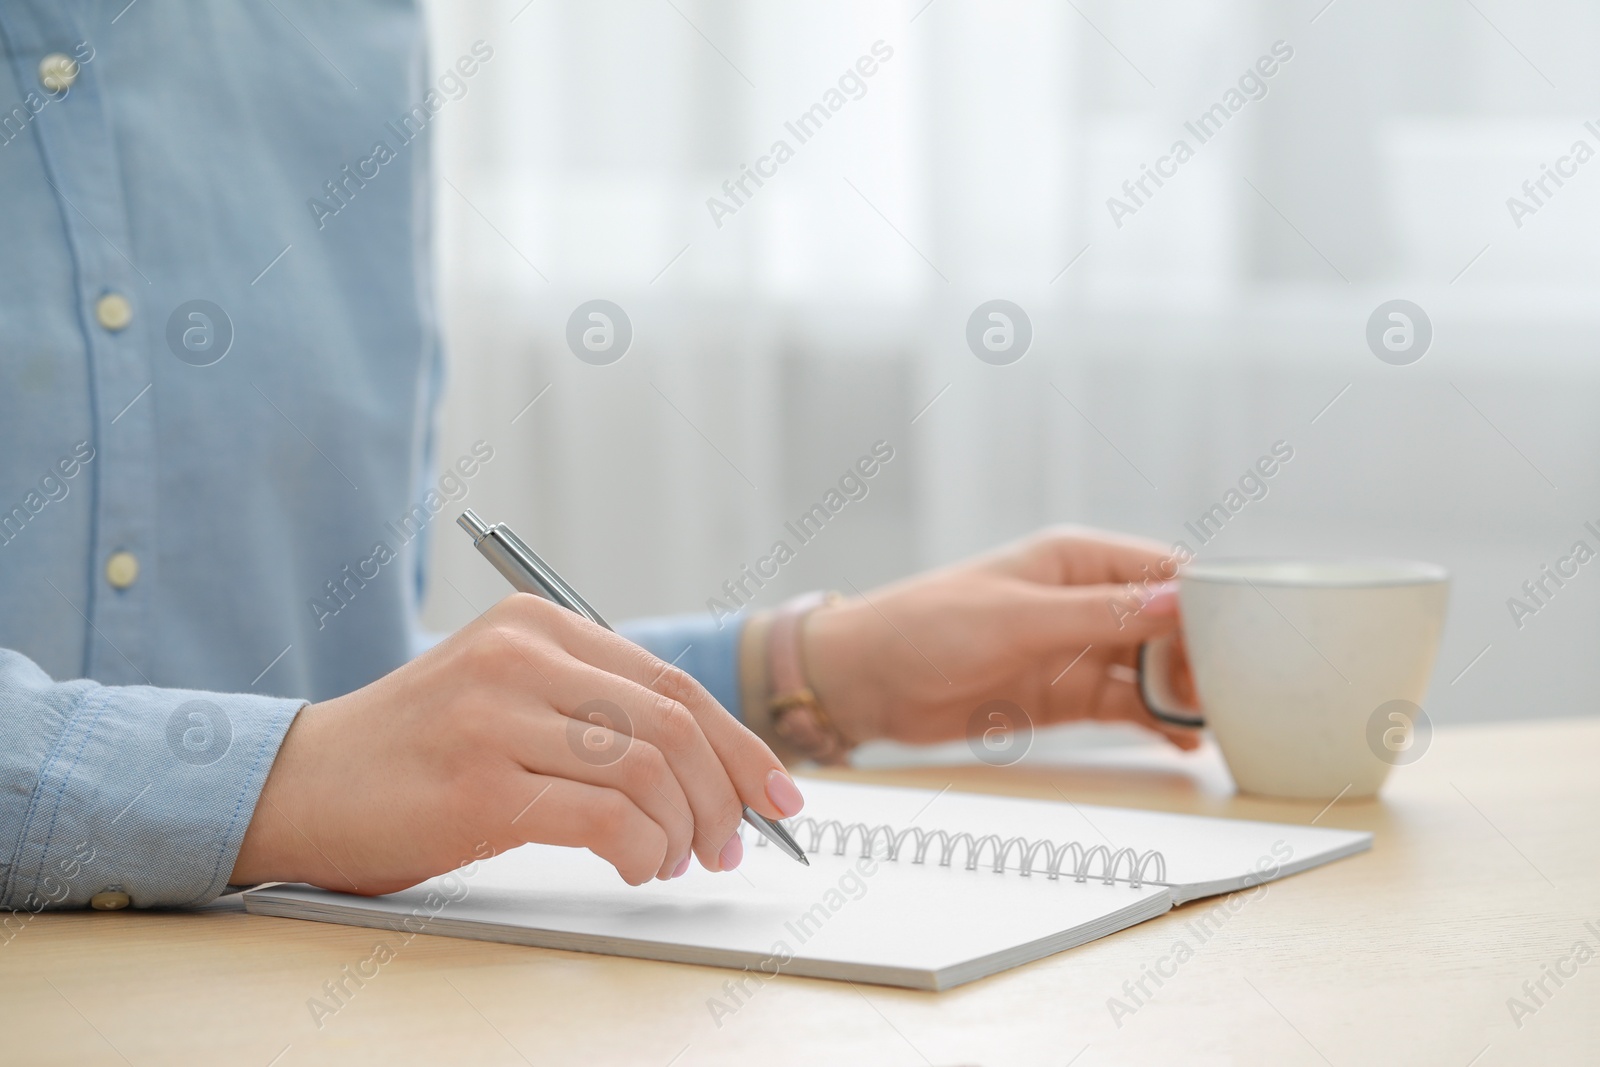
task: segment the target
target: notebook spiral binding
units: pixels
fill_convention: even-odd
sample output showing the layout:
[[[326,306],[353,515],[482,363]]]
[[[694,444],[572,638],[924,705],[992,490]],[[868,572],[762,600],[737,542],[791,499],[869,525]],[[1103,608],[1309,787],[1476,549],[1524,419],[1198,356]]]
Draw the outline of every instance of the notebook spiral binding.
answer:
[[[1059,843],[1016,836],[1005,838],[992,834],[977,836],[964,832],[952,834],[944,830],[912,827],[897,831],[886,824],[870,827],[864,823],[803,816],[784,821],[784,825],[809,853],[820,853],[831,837],[833,855],[845,856],[853,838],[859,839],[859,856],[869,858],[881,841],[886,859],[897,862],[908,843],[912,843],[911,864],[924,864],[937,842],[938,866],[949,867],[958,852],[962,853],[964,870],[977,871],[987,849],[991,858],[988,864],[996,874],[1007,870],[1007,862],[1015,853],[1018,873],[1029,878],[1035,870],[1042,870],[1049,881],[1068,875],[1081,884],[1094,876],[1108,886],[1122,879],[1137,890],[1146,881],[1166,883],[1165,855],[1155,849],[1142,853],[1130,848],[1112,849],[1102,844],[1087,848],[1077,841]],[[767,839],[756,834],[756,847],[768,847]]]

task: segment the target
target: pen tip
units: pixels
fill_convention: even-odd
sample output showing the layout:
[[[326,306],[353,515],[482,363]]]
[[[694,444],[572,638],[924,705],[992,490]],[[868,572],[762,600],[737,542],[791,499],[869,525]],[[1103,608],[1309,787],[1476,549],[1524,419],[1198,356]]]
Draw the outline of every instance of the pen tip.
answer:
[[[797,857],[803,865],[810,866],[808,858],[802,853]]]

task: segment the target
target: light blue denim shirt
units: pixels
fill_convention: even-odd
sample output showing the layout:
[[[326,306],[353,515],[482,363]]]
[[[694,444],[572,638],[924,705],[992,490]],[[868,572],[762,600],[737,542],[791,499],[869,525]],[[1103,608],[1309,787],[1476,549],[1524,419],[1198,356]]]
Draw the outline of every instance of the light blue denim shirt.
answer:
[[[442,376],[432,279],[428,148],[434,116],[498,58],[490,42],[433,65],[416,5],[402,0],[166,0],[128,5],[77,0],[2,0],[0,32],[8,76],[0,78],[0,428],[0,908],[80,907],[98,892],[120,888],[140,907],[201,903],[223,890],[276,750],[300,706],[351,691],[398,667],[413,653],[427,539],[454,516],[438,492],[431,442]],[[728,707],[736,707],[735,627],[665,619],[626,631],[664,659],[678,659]]]

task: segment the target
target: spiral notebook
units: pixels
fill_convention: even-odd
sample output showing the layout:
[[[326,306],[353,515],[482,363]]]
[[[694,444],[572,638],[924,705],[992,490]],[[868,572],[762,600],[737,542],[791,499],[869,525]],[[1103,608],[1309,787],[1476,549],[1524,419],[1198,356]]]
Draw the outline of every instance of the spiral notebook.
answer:
[[[694,865],[682,879],[629,888],[604,861],[583,850],[530,844],[390,896],[360,897],[295,885],[277,885],[244,894],[249,912],[415,933],[426,933],[747,970],[756,979],[777,973],[942,990],[1059,952],[1162,914],[1184,901],[1250,887],[1370,848],[1368,833],[958,793],[869,786],[810,779],[802,782],[807,811],[786,824],[809,854],[811,867],[798,865],[745,826],[746,860],[734,873],[711,874]]]

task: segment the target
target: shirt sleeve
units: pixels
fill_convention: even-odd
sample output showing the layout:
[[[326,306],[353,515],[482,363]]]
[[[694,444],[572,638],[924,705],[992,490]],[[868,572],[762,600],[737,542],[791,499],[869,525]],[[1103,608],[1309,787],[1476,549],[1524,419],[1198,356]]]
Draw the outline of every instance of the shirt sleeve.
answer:
[[[741,614],[731,619],[714,620],[707,616],[681,616],[632,620],[619,628],[621,634],[666,662],[674,663],[699,681],[719,703],[743,722],[744,716],[740,698],[738,651],[746,617]]]
[[[226,889],[246,828],[285,733],[305,701],[152,687],[109,687],[85,680],[57,683],[24,655],[0,649],[0,907],[25,912],[85,906],[95,894],[109,890],[125,891],[134,907],[171,907],[202,904]]]

